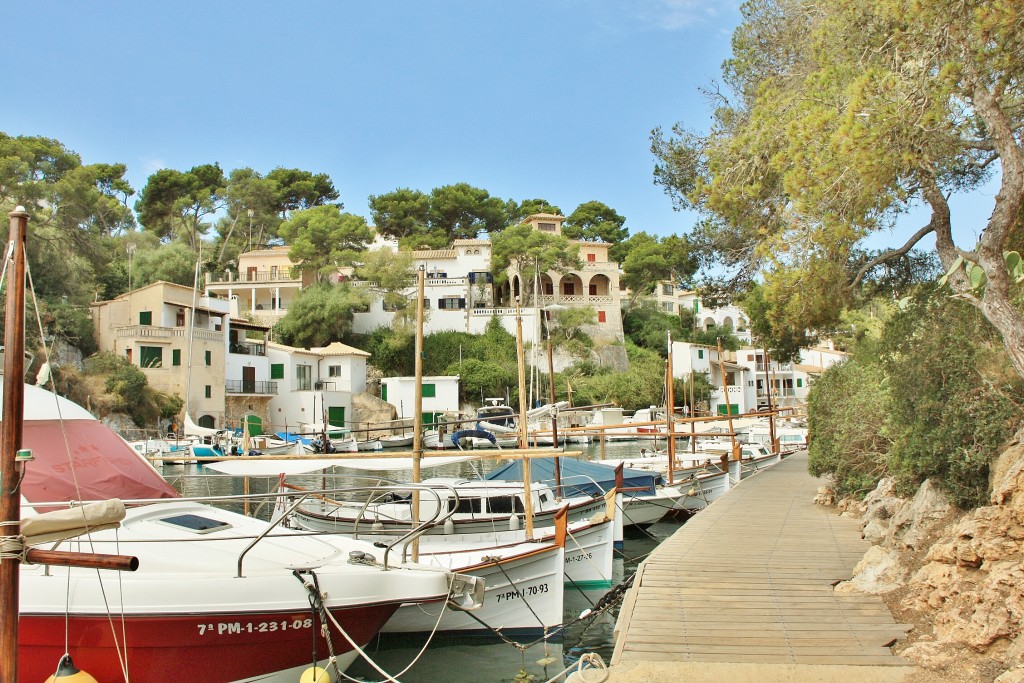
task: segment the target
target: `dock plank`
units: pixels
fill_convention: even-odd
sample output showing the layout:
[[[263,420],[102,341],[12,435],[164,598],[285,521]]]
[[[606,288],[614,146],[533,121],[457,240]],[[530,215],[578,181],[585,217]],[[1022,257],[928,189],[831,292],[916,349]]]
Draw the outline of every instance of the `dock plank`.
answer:
[[[806,473],[806,454],[798,454],[754,475],[692,518],[643,562],[619,614],[613,663],[656,661],[875,666],[906,666],[908,662],[890,652],[891,644],[905,637],[912,626],[898,623],[878,596],[834,593],[833,585],[848,578],[870,544],[861,538],[859,524],[811,502],[821,482]]]

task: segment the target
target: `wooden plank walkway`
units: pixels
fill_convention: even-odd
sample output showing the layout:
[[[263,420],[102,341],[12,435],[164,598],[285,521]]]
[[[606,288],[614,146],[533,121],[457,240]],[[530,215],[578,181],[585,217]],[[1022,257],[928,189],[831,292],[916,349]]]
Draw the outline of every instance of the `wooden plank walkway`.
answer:
[[[693,517],[643,563],[620,611],[611,665],[644,662],[701,662],[905,666],[911,663],[892,654],[888,646],[904,636],[911,626],[896,624],[884,603],[876,596],[834,593],[834,584],[849,577],[869,545],[860,536],[859,524],[811,502],[822,482],[808,475],[806,453],[799,453],[751,477]]]

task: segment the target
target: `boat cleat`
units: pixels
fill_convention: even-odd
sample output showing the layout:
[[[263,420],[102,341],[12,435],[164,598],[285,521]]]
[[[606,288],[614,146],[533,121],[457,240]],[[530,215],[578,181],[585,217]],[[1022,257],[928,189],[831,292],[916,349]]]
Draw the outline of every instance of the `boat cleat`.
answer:
[[[447,603],[448,607],[453,610],[470,611],[476,610],[483,605],[486,585],[484,578],[462,574],[452,574],[451,579],[451,586]]]

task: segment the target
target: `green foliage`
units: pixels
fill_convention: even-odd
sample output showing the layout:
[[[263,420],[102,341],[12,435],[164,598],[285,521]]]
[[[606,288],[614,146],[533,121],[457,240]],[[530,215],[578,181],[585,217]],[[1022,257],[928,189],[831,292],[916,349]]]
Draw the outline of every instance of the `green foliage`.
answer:
[[[628,231],[624,226],[626,219],[608,206],[598,201],[589,201],[580,205],[565,219],[562,232],[568,238],[577,240],[602,242],[613,245],[625,241],[628,235]]]
[[[79,349],[85,357],[94,353],[98,350],[93,329],[92,321],[89,311],[81,307],[63,303],[47,304],[41,314],[44,329],[48,330],[49,334],[62,339]]]
[[[369,200],[372,221],[378,232],[383,236],[398,240],[415,235],[428,232],[430,216],[430,197],[422,192],[405,188],[399,188],[391,192],[380,195],[370,195]]]
[[[713,124],[706,134],[675,126],[670,136],[657,129],[652,136],[656,179],[681,207],[699,210],[707,217],[692,234],[705,262],[724,265],[735,283],[762,282],[774,340],[783,340],[788,330],[813,329],[826,334],[838,324],[841,308],[863,303],[857,288],[874,265],[899,259],[912,264],[916,258],[907,252],[918,244],[933,243],[954,292],[983,312],[1001,336],[1017,374],[1024,377],[1024,348],[1019,333],[1024,316],[1012,307],[1013,265],[1004,261],[1024,198],[1024,185],[1019,180],[1024,144],[1016,133],[1024,123],[1024,79],[1020,79],[1024,29],[1017,0],[837,0],[825,3],[802,0],[751,0],[742,5],[743,21],[733,34],[733,55],[722,68],[728,90],[719,90]],[[966,231],[980,235],[977,245],[956,245],[951,197],[973,192],[992,179],[1001,186],[985,225]],[[930,211],[929,220],[905,243],[866,259],[862,244],[872,235],[889,230],[902,214],[918,205]],[[866,284],[867,297],[878,295],[879,286],[906,290],[897,280]],[[896,274],[917,276],[913,264]]]
[[[680,341],[686,341],[691,343],[714,347],[720,343],[723,350],[738,351],[742,344],[731,329],[715,325],[705,329],[684,329],[681,336]]]
[[[338,285],[320,284],[302,289],[285,315],[274,327],[275,337],[285,344],[305,348],[322,347],[345,338],[350,331],[355,312],[366,308],[368,304],[367,295],[360,289],[344,283]]]
[[[206,221],[223,207],[226,179],[218,163],[196,166],[185,172],[169,169],[161,169],[150,176],[135,205],[142,226],[166,241],[181,239],[194,251],[198,251],[200,241],[211,227]]]
[[[891,397],[890,410],[894,443],[888,466],[904,491],[911,491],[927,477],[938,478],[957,504],[969,508],[987,501],[989,463],[1024,419],[1020,398],[1024,393],[1024,382],[1014,374],[998,344],[998,339],[979,313],[942,297],[931,295],[920,298],[916,304],[894,314],[882,334],[881,361],[888,377]]]
[[[350,335],[346,341],[354,347],[362,349],[371,354],[368,362],[380,371],[383,376],[413,376],[415,369],[415,340],[412,331],[402,330],[396,332],[387,328],[381,327],[374,330],[369,335]]]
[[[172,244],[146,246],[140,245],[133,254],[131,268],[132,288],[136,289],[160,281],[164,281],[190,287],[195,284],[196,254],[185,243],[177,242]]]
[[[497,232],[508,226],[509,218],[505,202],[496,197],[491,197],[486,190],[474,187],[465,182],[436,188],[431,192],[430,203],[430,225],[433,230],[443,231],[450,239],[474,239],[482,230],[491,233]]]
[[[789,362],[798,357],[800,349],[812,346],[815,340],[804,325],[793,323],[776,315],[776,309],[761,285],[754,285],[749,288],[738,301],[750,320],[752,337],[769,350],[772,359],[781,362]]]
[[[513,222],[521,222],[531,215],[543,213],[557,215],[561,215],[561,209],[544,199],[538,198],[521,200],[521,202],[509,201],[509,219]]]
[[[324,282],[341,267],[353,265],[361,253],[365,252],[373,237],[372,231],[362,217],[347,213],[342,213],[336,205],[323,205],[297,212],[279,228],[279,235],[290,244],[289,258],[296,264],[295,270],[312,273],[318,282]]]
[[[593,346],[593,341],[583,331],[582,327],[595,324],[597,316],[595,308],[591,306],[573,306],[552,316],[550,332],[553,346],[559,347],[576,342],[576,355],[581,355],[580,350],[590,350]]]
[[[395,312],[395,323],[410,327],[417,314],[417,302],[415,296],[410,297],[406,291],[416,283],[416,273],[413,268],[412,252],[401,250],[396,253],[388,249],[380,249],[366,252],[360,256],[361,262],[356,269],[356,276],[367,285],[372,292],[382,300],[384,310]]]
[[[872,361],[867,352],[848,362],[834,366],[825,372],[814,384],[808,400],[809,426],[812,437],[809,449],[809,471],[814,476],[831,475],[839,495],[864,495],[874,487],[886,471],[886,460],[893,441],[888,435],[887,417],[890,400],[885,373],[880,364]]]
[[[673,340],[682,342],[684,330],[679,317],[663,313],[650,306],[635,307],[626,311],[623,316],[623,329],[625,337],[638,347],[655,351],[664,358],[667,358],[668,333],[671,332]]]
[[[868,336],[858,342],[849,362],[829,369],[813,386],[809,401],[811,436],[810,461],[812,473],[833,475],[842,493],[863,493],[884,476],[892,476],[902,494],[912,494],[924,479],[933,478],[960,507],[969,508],[985,504],[988,497],[989,464],[1024,421],[1024,406],[1020,403],[1024,382],[1015,373],[995,333],[980,314],[932,291],[924,292],[885,321],[880,338]]]
[[[178,414],[182,410],[183,402],[181,397],[158,391],[149,386],[145,373],[131,364],[124,358],[108,352],[102,352],[88,358],[85,362],[86,373],[93,375],[105,375],[103,386],[109,398],[114,400],[106,407],[112,412],[123,412],[129,414],[137,425],[141,427],[157,425],[158,420],[170,418]]]
[[[697,271],[698,263],[692,252],[692,248],[687,238],[682,238],[672,235],[660,239],[645,232],[633,234],[626,242],[621,244],[615,259],[621,263],[623,272],[620,282],[631,290],[630,308],[638,296],[652,294],[660,281],[668,280],[675,284],[681,283],[689,285]]]
[[[627,341],[626,347],[630,368],[626,373],[611,373],[605,368],[597,368],[593,365],[585,366],[577,366],[577,370],[587,367],[594,371],[589,374],[569,374],[573,389],[573,404],[580,405],[613,402],[627,410],[633,410],[654,405],[664,405],[665,365],[663,358],[651,350],[638,347]]]

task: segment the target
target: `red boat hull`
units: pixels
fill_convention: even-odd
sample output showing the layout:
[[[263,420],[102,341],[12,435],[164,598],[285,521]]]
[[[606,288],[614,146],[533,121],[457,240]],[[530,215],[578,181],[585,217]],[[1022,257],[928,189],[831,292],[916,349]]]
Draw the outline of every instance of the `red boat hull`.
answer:
[[[313,619],[309,609],[301,611],[243,614],[126,616],[123,620],[119,617],[71,615],[68,628],[70,652],[76,667],[107,683],[124,680],[114,638],[121,642],[123,632],[127,641],[126,664],[131,680],[146,683],[150,681],[199,680],[209,683],[227,683],[305,665],[313,665]],[[18,683],[38,683],[53,674],[64,649],[65,621],[63,615],[23,615],[19,618]],[[331,609],[335,618],[360,646],[370,641],[398,608],[398,603]],[[334,652],[339,655],[352,649],[348,642],[332,625],[331,630]],[[327,644],[317,628],[316,657],[322,660],[328,656]]]

